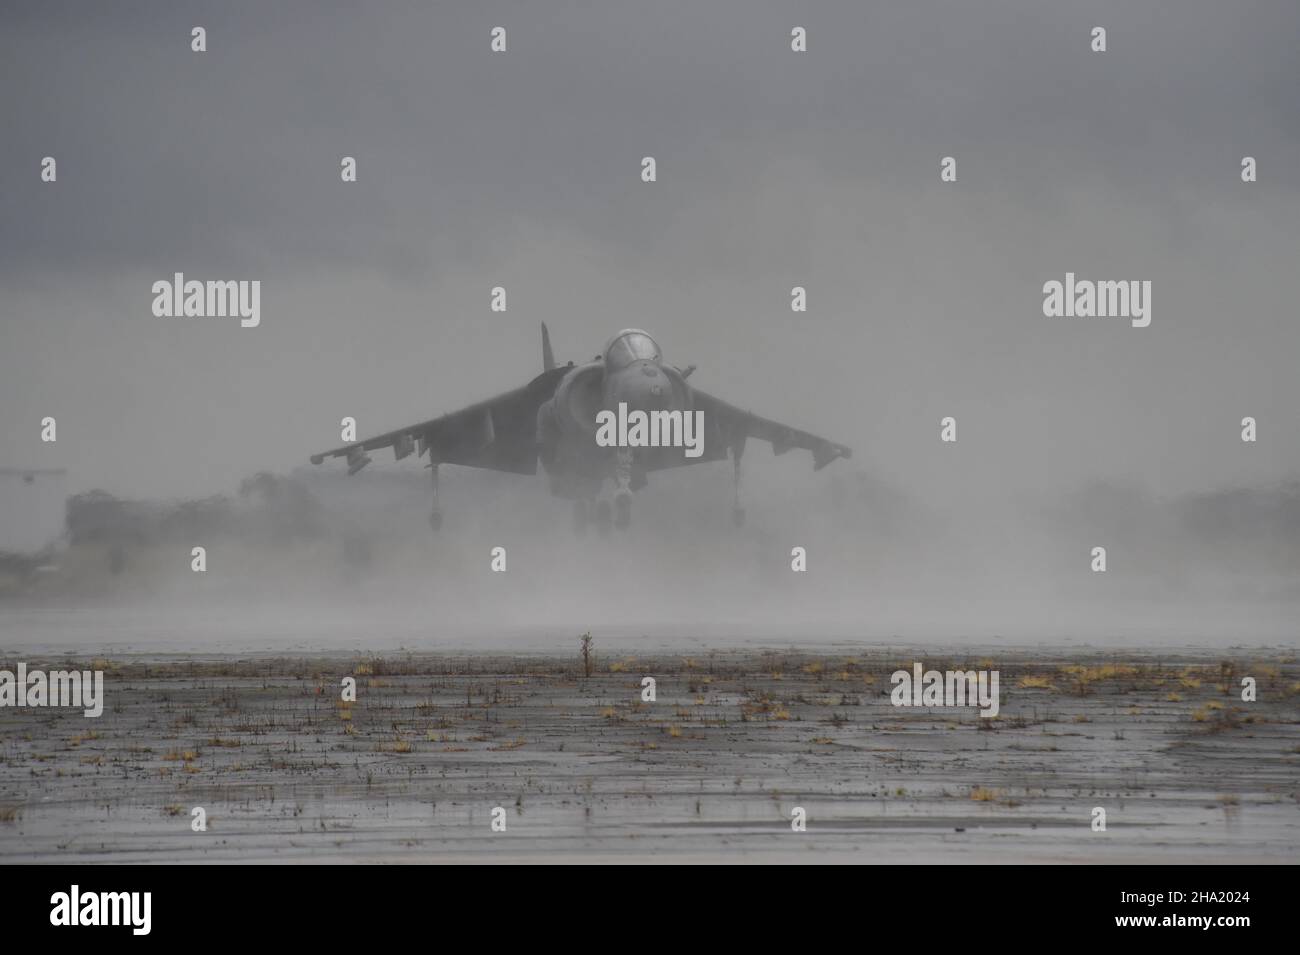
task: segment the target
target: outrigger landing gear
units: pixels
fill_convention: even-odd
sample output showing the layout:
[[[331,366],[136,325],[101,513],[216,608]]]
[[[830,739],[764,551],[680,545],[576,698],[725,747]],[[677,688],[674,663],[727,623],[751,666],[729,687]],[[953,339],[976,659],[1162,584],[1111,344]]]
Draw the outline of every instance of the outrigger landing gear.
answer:
[[[433,500],[433,508],[429,518],[430,525],[435,532],[441,529],[442,523],[442,514],[439,503],[439,466],[436,462],[430,464],[432,478]]]
[[[738,527],[743,526],[745,521],[745,510],[741,504],[740,498],[741,478],[741,458],[743,454],[743,443],[732,448],[733,464],[733,505],[732,512],[733,526]]]

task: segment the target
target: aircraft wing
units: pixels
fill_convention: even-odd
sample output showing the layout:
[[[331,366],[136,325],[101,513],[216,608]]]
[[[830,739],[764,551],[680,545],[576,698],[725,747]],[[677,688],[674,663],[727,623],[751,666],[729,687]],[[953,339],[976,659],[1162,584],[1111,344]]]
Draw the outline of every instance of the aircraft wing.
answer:
[[[716,460],[726,457],[728,449],[737,448],[743,453],[745,441],[752,437],[771,443],[775,454],[780,455],[792,449],[809,450],[813,457],[814,470],[819,470],[839,458],[851,458],[851,449],[808,432],[782,424],[741,409],[697,389],[693,389],[695,409],[704,411],[704,455],[695,459],[684,459],[682,463],[706,460]]]
[[[540,406],[552,397],[559,382],[570,368],[551,368],[527,385],[443,416],[371,437],[361,441],[312,455],[312,462],[319,465],[326,458],[347,457],[351,474],[370,463],[366,452],[392,447],[398,460],[414,453],[430,453],[436,462],[526,474],[536,474],[538,461],[537,438],[537,413]]]

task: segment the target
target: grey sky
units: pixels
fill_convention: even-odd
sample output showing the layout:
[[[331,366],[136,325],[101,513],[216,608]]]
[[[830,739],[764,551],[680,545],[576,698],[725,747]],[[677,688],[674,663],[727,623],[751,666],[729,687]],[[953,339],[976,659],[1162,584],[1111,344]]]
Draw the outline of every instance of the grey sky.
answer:
[[[854,464],[934,499],[1072,487],[1094,477],[1138,480],[1165,492],[1277,481],[1300,472],[1295,420],[1300,334],[1292,276],[1300,256],[1299,7],[1293,2],[938,3],[546,3],[6,3],[0,14],[0,130],[0,465],[68,466],[70,491],[98,485],[128,496],[226,492],[255,469],[287,470],[338,439],[338,419],[353,414],[364,432],[399,427],[521,383],[540,369],[537,323],[549,322],[559,358],[588,359],[617,328],[640,324],[658,337],[669,361],[701,366],[694,381],[725,398],[855,446]],[[1070,270],[1090,279],[1151,279],[1154,322],[1142,331],[1114,319],[1051,320],[1041,314],[1041,284]],[[262,327],[245,331],[236,320],[154,318],[149,286],[179,270],[191,278],[262,280]],[[938,418],[958,417],[959,445],[938,444]],[[1261,442],[1243,446],[1238,421],[1258,417]],[[58,445],[39,443],[40,418],[58,417]],[[789,288],[808,287],[810,312],[790,313]],[[809,53],[789,52],[791,26],[808,27]],[[358,157],[359,183],[339,182],[341,156]],[[509,288],[509,313],[488,311],[493,285]],[[1091,26],[1108,27],[1108,53],[1088,51]],[[641,156],[658,158],[659,183],[639,182]],[[1241,156],[1258,158],[1260,182],[1240,183]],[[958,183],[939,183],[939,159],[957,157]],[[509,52],[489,53],[491,27],[508,29]],[[58,159],[58,183],[39,182],[42,156]],[[208,53],[188,49],[193,25],[208,28]]]

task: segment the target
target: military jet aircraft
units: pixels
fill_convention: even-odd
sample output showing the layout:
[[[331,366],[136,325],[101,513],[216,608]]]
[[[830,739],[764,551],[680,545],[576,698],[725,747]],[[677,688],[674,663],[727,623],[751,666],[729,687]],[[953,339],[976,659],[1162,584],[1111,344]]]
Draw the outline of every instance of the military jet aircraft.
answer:
[[[632,493],[646,485],[648,472],[731,456],[734,463],[733,519],[738,526],[745,520],[739,497],[741,459],[750,436],[770,443],[778,456],[796,448],[811,451],[815,471],[851,454],[850,448],[740,409],[687,384],[695,365],[682,369],[665,363],[659,345],[642,329],[624,329],[611,338],[601,355],[584,364],[556,365],[546,324],[542,325],[543,372],[524,386],[458,411],[311,456],[314,465],[328,458],[346,457],[349,474],[355,474],[372,461],[368,452],[391,447],[399,460],[412,454],[429,455],[435,502],[430,521],[436,531],[442,522],[437,490],[440,465],[449,464],[535,475],[539,460],[549,479],[551,494],[574,501],[575,530],[581,535],[593,519],[601,532],[630,524]],[[637,445],[626,437],[636,429],[618,429],[623,441],[618,447],[599,441],[598,417],[607,422],[617,408],[621,421],[636,418],[636,411],[664,426],[663,434],[674,434],[672,425],[700,423],[695,447]],[[601,493],[608,482],[613,484],[612,502]]]

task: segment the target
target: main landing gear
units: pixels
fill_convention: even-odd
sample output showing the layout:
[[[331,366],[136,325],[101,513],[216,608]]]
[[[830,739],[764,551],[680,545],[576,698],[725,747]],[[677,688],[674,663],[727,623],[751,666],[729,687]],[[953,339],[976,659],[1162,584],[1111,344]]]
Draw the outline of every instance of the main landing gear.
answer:
[[[603,498],[596,502],[596,513],[595,517],[598,534],[602,537],[607,537],[611,534],[612,520],[612,514],[610,500]]]
[[[630,487],[633,463],[633,454],[631,448],[619,448],[616,453],[615,479],[616,487],[614,498],[614,524],[620,529],[625,529],[629,526],[631,517],[631,491]]]
[[[612,500],[604,497],[594,500],[578,498],[574,501],[573,512],[573,525],[575,535],[580,538],[585,537],[589,526],[594,523],[598,534],[603,538],[609,536],[614,528],[625,529],[630,525],[631,506],[630,493]]]

